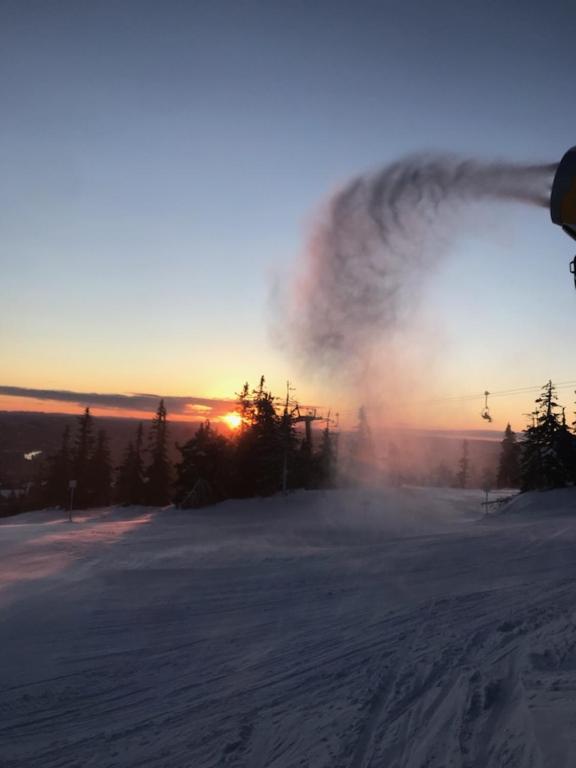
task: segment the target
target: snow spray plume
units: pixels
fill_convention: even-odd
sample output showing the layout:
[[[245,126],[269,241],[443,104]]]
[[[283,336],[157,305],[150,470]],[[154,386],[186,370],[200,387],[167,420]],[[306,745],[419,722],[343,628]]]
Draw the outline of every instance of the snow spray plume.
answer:
[[[354,360],[364,360],[372,344],[381,340],[386,331],[394,329],[414,305],[413,295],[420,282],[417,274],[429,270],[447,249],[456,222],[446,218],[463,205],[493,200],[512,201],[548,207],[550,186],[555,165],[520,165],[498,162],[487,163],[448,156],[425,155],[405,158],[371,175],[364,175],[352,180],[329,200],[323,217],[313,233],[307,253],[303,272],[298,281],[293,327],[305,358],[334,368],[348,366]]]

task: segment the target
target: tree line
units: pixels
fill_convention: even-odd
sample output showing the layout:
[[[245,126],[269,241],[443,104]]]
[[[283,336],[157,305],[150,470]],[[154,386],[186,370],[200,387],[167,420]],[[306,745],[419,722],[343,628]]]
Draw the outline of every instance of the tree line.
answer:
[[[535,401],[534,410],[529,414],[530,422],[518,437],[508,422],[501,445],[498,463],[494,470],[488,467],[484,470],[481,483],[485,489],[518,489],[523,492],[533,490],[545,490],[576,484],[576,420],[569,426],[566,419],[566,408],[558,403],[555,386],[548,380]],[[431,479],[433,484],[463,488],[468,487],[471,471],[468,441],[462,443],[461,455],[454,473],[444,464],[438,465]]]
[[[550,380],[542,389],[541,393],[535,401],[535,408],[529,416],[530,422],[523,432],[520,442],[508,423],[502,444],[496,485],[500,488],[505,487],[519,488],[523,491],[552,489],[576,483],[576,421],[569,426],[566,419],[566,408],[558,403],[556,390],[553,384]]]
[[[148,445],[144,445],[144,432],[142,423],[138,424],[134,438],[129,442],[120,467],[113,467],[106,430],[96,428],[97,421],[88,408],[78,417],[76,432],[73,439],[68,425],[64,430],[59,450],[49,458],[46,478],[43,484],[43,500],[46,505],[67,507],[72,504],[77,508],[107,506],[113,502],[120,503],[160,505],[168,503],[171,472],[167,449],[167,416],[164,403],[161,399],[151,427]]]
[[[199,425],[194,435],[182,445],[176,445],[181,459],[175,463],[170,460],[169,426],[165,403],[161,400],[146,436],[142,422],[138,424],[119,465],[113,467],[105,431],[98,429],[88,407],[77,421],[76,433],[72,436],[68,427],[64,430],[60,448],[50,459],[42,490],[42,504],[52,506],[85,508],[112,504],[163,506],[172,503],[185,507],[198,507],[231,498],[247,498],[302,488],[325,488],[340,485],[352,485],[373,478],[375,448],[364,409],[360,409],[358,425],[349,438],[344,462],[338,462],[338,433],[333,431],[328,420],[312,442],[312,429],[298,430],[297,424],[315,419],[311,414],[302,416],[298,406],[287,399],[282,403],[268,390],[263,376],[256,389],[245,384],[238,396],[236,406],[240,421],[238,430],[230,435],[223,434],[208,420]],[[486,484],[498,488],[518,488],[524,491],[559,487],[576,483],[576,422],[568,426],[564,408],[558,403],[554,385],[548,381],[537,399],[528,425],[519,438],[508,423],[502,443],[497,471],[486,469]],[[465,440],[456,473],[440,473],[433,483],[467,488],[470,472],[468,445]],[[394,459],[391,455],[390,464],[393,470]]]
[[[228,499],[271,495],[283,490],[328,487],[333,483],[336,471],[337,437],[327,420],[316,447],[312,444],[312,429],[299,432],[296,424],[316,417],[310,414],[302,416],[298,405],[286,400],[283,407],[267,388],[263,376],[255,390],[245,384],[237,398],[237,412],[241,420],[237,432],[229,436],[222,434],[207,420],[199,426],[192,438],[182,445],[176,445],[181,459],[174,465],[169,456],[169,425],[165,404],[161,399],[146,440],[143,425],[139,423],[118,467],[113,467],[105,431],[96,429],[97,420],[87,407],[78,419],[75,436],[66,428],[58,451],[49,459],[47,476],[43,485],[43,503],[48,506],[85,508],[115,504],[163,506],[174,502],[185,507],[200,506]]]

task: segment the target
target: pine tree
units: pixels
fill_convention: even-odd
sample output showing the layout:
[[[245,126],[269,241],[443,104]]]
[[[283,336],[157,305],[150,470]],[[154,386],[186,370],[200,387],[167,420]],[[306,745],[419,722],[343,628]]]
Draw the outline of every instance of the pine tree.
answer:
[[[134,447],[134,442],[130,440],[125,450],[122,462],[117,470],[117,475],[115,487],[115,502],[122,505],[129,505],[133,503],[131,500],[131,486],[135,452]]]
[[[537,425],[535,419],[537,412],[532,413],[533,422],[525,428],[523,435],[523,440],[521,448],[520,476],[521,482],[521,490],[526,491],[538,488],[543,487],[542,472],[542,454],[543,450],[542,441],[542,432]]]
[[[353,483],[360,483],[368,481],[374,476],[375,464],[375,450],[371,430],[369,425],[365,407],[361,406],[358,412],[358,423],[350,444],[350,478]]]
[[[249,393],[246,384],[238,398],[238,408],[242,416],[243,424],[236,443],[235,457],[236,469],[235,495],[243,497],[266,496],[281,490],[283,477],[285,434],[282,430],[282,421],[277,415],[274,395],[265,389],[265,379],[262,375],[258,388]]]
[[[137,428],[134,450],[130,489],[131,499],[131,504],[143,504],[145,497],[145,486],[144,449],[144,441],[143,426],[140,421]]]
[[[57,453],[49,459],[49,465],[45,491],[45,504],[53,506],[67,507],[69,502],[69,491],[68,484],[71,478],[72,466],[72,461],[70,443],[70,428],[66,425],[62,437],[61,446]]]
[[[328,423],[322,432],[319,452],[317,458],[317,473],[315,487],[325,488],[332,487],[336,479],[337,447],[336,440],[337,436],[331,432]]]
[[[253,422],[254,411],[252,399],[250,394],[249,383],[245,382],[239,394],[237,394],[237,410],[241,418],[241,431],[246,431]]]
[[[518,488],[520,484],[520,446],[516,439],[516,435],[508,422],[501,445],[501,450],[496,485],[499,488]]]
[[[139,423],[136,434],[135,442],[130,441],[125,452],[123,462],[119,468],[116,486],[116,499],[120,504],[129,505],[139,505],[144,503],[145,497],[145,479],[143,455],[143,425]]]
[[[214,430],[209,421],[205,421],[198,429],[193,437],[185,445],[177,447],[182,455],[182,460],[176,467],[177,475],[175,500],[184,507],[193,506],[201,506],[219,501],[229,497],[231,483],[232,461],[232,449],[229,440]]]
[[[94,447],[94,432],[93,419],[87,406],[82,416],[78,417],[77,424],[77,432],[72,459],[72,480],[76,480],[75,505],[80,508],[88,506],[93,486],[91,475],[91,463]]]
[[[284,409],[279,424],[279,430],[282,449],[282,474],[281,489],[284,493],[289,489],[293,489],[299,485],[300,475],[297,457],[297,438],[293,415],[290,408],[289,397],[289,387],[288,387]]]
[[[90,501],[94,506],[109,506],[111,499],[111,481],[112,475],[110,453],[107,436],[105,430],[99,430],[95,450],[91,458],[90,477],[93,484]]]
[[[468,441],[464,439],[462,446],[462,454],[458,464],[457,483],[457,487],[464,489],[467,485],[469,477],[470,464],[469,457],[469,448]]]
[[[171,469],[168,457],[168,436],[167,413],[163,400],[161,400],[151,427],[151,441],[150,448],[151,460],[147,470],[146,497],[147,504],[154,506],[163,506],[169,503],[171,499]]]
[[[254,391],[253,404],[253,415],[254,451],[253,458],[255,490],[256,494],[264,496],[273,494],[281,489],[281,483],[283,459],[283,443],[279,419],[276,412],[274,398],[271,392],[264,390],[265,379],[262,375],[258,390]]]
[[[571,441],[563,412],[556,400],[555,386],[550,381],[542,388],[542,394],[536,400],[536,409],[533,423],[525,429],[521,463],[521,484],[522,490],[544,489],[562,487],[571,476],[571,468],[567,463],[566,445]]]
[[[235,469],[233,490],[232,495],[243,498],[253,496],[255,492],[255,484],[253,476],[253,460],[255,437],[253,426],[254,417],[251,397],[248,381],[237,395],[237,409],[241,417],[241,425],[235,444],[234,465]]]

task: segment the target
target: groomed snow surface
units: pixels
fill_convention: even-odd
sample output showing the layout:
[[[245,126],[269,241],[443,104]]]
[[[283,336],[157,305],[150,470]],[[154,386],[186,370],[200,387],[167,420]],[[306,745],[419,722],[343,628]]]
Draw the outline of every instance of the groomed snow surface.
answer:
[[[79,513],[71,524],[55,512],[36,512],[0,523],[0,765],[4,768],[141,767],[197,768],[243,766],[250,768],[485,768],[491,766],[576,766],[576,492],[570,490],[523,496],[512,502],[507,515],[481,520],[481,492],[407,488],[396,490],[304,492],[282,498],[228,502],[206,510],[110,509]]]

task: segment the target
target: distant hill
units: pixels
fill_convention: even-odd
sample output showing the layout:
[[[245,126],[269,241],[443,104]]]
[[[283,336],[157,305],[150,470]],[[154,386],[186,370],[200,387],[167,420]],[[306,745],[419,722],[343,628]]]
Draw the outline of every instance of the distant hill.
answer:
[[[399,430],[375,435],[378,444],[377,455],[384,467],[390,455],[390,446],[395,445],[397,466],[407,481],[442,485],[442,472],[444,472],[447,485],[451,483],[449,475],[455,472],[461,455],[463,439],[469,439],[470,473],[470,484],[477,488],[485,471],[496,467],[501,446],[493,433],[479,431],[475,433],[454,431]],[[68,424],[74,436],[78,415],[32,412],[12,412],[0,411],[0,487],[17,487],[37,476],[47,458],[59,448],[64,429]],[[139,420],[128,418],[95,417],[95,429],[104,429],[108,434],[113,462],[117,466],[129,441],[134,437]],[[175,462],[181,458],[176,444],[183,444],[194,434],[200,422],[170,421],[170,457]],[[343,457],[346,452],[347,435],[343,433],[341,444]],[[146,433],[152,424],[150,420],[143,422]],[[25,455],[40,452],[29,461]]]
[[[33,478],[38,472],[42,463],[59,448],[64,428],[69,425],[73,437],[78,419],[77,415],[28,412],[14,412],[0,411],[0,485],[16,486]],[[109,437],[111,453],[114,464],[118,464],[128,443],[134,436],[139,420],[128,418],[94,417],[95,430],[104,429]],[[200,423],[170,421],[170,439],[171,458],[177,461],[180,455],[176,447],[177,442],[182,444],[192,436]],[[143,422],[146,434],[151,424],[150,420]],[[26,459],[26,454],[36,454],[32,459]]]

